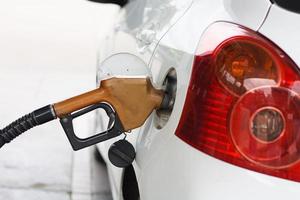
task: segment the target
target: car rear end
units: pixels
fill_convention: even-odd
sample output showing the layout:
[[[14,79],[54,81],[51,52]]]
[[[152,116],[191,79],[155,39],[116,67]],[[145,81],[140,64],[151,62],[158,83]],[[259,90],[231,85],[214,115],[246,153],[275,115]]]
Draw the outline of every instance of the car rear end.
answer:
[[[293,199],[300,195],[300,162],[300,128],[300,82],[298,37],[300,28],[297,24],[300,15],[285,9],[268,1],[256,1],[246,2],[225,0],[221,2],[195,1],[193,6],[163,38],[154,53],[150,65],[156,85],[163,85],[166,75],[172,70],[176,70],[177,87],[176,98],[173,110],[164,126],[157,125],[161,117],[155,112],[140,131],[137,141],[137,157],[134,167],[137,173],[141,199],[251,199],[256,198]]]

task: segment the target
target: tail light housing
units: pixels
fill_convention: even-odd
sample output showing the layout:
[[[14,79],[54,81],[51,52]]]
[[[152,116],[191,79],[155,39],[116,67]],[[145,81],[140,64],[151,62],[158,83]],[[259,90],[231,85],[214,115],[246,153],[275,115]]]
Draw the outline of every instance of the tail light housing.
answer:
[[[223,22],[217,22],[209,27],[202,37],[195,57],[193,69],[182,116],[176,131],[176,135],[190,145],[207,154],[219,159],[238,166],[262,173],[300,182],[300,74],[296,65],[279,47],[258,33],[237,25]]]

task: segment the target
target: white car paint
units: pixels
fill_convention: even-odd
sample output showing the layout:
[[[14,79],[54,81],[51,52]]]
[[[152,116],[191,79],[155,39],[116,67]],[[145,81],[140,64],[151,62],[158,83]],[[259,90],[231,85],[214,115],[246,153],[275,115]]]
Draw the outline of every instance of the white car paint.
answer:
[[[259,31],[261,33],[277,44],[277,45],[287,53],[298,66],[300,66],[300,50],[299,46],[300,42],[299,32],[300,28],[299,19],[300,21],[300,15],[286,10],[275,5],[272,5],[272,8],[264,24]]]
[[[144,0],[136,0],[121,12],[120,18],[110,38],[106,41],[109,47],[101,50],[105,52],[101,54],[100,63],[108,56],[121,52],[125,52],[135,55],[148,64],[152,74],[154,84],[160,88],[166,74],[171,68],[175,68],[177,72],[177,94],[173,112],[166,126],[161,129],[155,127],[154,119],[157,114],[153,113],[142,127],[133,131],[129,136],[129,141],[135,145],[137,153],[136,159],[133,165],[138,179],[141,200],[186,199],[254,199],[270,198],[275,199],[291,199],[300,194],[299,184],[289,181],[254,172],[225,163],[200,152],[177,138],[174,133],[180,118],[189,82],[192,64],[201,36],[208,26],[217,21],[226,21],[242,25],[256,31],[261,32],[281,47],[298,63],[300,58],[297,57],[299,49],[295,48],[297,37],[297,22],[299,16],[272,5],[269,0],[254,0],[250,1],[234,0],[196,0],[183,3],[179,0],[150,1]],[[107,162],[114,199],[122,199],[121,189],[122,181],[122,170],[116,168],[110,164],[107,158],[107,151],[111,143],[120,138],[117,138],[98,145]],[[168,21],[156,26],[166,16],[170,17]],[[278,24],[283,25],[284,29],[274,29]],[[155,16],[162,10],[166,13]],[[288,36],[292,40],[286,40]],[[155,30],[153,37],[153,26]],[[160,10],[156,6],[161,6]]]

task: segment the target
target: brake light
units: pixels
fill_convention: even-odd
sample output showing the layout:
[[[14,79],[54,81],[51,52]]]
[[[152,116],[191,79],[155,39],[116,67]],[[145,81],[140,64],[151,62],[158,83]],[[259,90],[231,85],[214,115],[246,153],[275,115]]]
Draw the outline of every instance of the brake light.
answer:
[[[222,22],[218,22],[209,27],[200,41],[198,51],[196,55],[183,113],[176,131],[176,135],[189,144],[201,151],[214,157],[235,165],[255,171],[283,178],[300,182],[300,76],[298,68],[290,58],[278,47],[260,34],[240,26]]]

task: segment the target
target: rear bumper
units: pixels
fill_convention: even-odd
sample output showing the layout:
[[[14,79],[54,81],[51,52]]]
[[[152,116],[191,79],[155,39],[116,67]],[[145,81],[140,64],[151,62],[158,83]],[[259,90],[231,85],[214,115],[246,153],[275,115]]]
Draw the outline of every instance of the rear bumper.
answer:
[[[300,195],[300,183],[290,181],[262,174],[228,164],[224,162],[211,157],[193,148],[174,136],[169,141],[160,154],[155,156],[154,159],[141,169],[141,174],[139,180],[139,186],[142,200],[161,200],[165,199],[180,200],[192,200],[199,199],[203,200],[222,199],[238,200],[268,199],[294,199]]]

